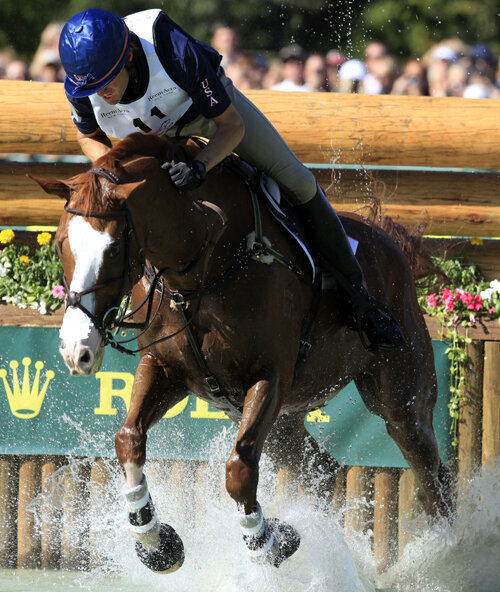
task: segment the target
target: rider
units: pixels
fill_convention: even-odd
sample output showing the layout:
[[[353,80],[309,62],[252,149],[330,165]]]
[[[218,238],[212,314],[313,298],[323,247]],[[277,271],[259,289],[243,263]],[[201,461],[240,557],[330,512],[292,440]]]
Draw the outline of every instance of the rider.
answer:
[[[248,99],[235,88],[220,65],[221,57],[214,49],[188,35],[159,8],[133,14],[123,19],[111,12],[99,9],[89,9],[75,15],[65,25],[60,36],[59,51],[66,74],[64,85],[67,97],[71,104],[73,121],[78,129],[77,135],[82,151],[93,162],[112,147],[109,137],[122,138],[133,132],[141,131],[172,136],[201,136],[210,139],[193,161],[166,165],[172,179],[179,190],[193,190],[204,181],[206,174],[233,151],[277,181],[294,204],[305,226],[308,243],[324,269],[335,275],[346,292],[352,320],[360,316],[360,325],[374,349],[398,347],[405,342],[400,327],[392,317],[381,310],[365,289],[362,271],[352,251],[342,225],[312,173],[301,164],[269,121]]]

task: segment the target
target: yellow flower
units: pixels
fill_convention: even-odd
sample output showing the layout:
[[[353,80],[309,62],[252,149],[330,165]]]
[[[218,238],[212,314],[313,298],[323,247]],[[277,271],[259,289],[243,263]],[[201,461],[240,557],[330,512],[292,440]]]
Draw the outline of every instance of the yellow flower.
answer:
[[[21,255],[19,258],[20,261],[22,265],[26,266],[28,265],[30,261],[28,257],[25,255]]]
[[[13,239],[15,235],[12,229],[5,229],[1,231],[0,232],[0,244],[6,244],[10,243]]]
[[[477,246],[483,245],[483,239],[479,237],[473,237],[475,238],[471,238],[470,241],[471,245],[479,245]]]
[[[52,235],[48,232],[42,232],[37,235],[37,242],[42,246],[48,244],[52,239]]]

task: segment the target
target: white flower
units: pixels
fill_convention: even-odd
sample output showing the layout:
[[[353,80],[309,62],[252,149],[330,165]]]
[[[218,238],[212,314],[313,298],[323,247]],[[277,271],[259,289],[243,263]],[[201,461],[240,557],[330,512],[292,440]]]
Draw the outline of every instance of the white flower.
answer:
[[[500,292],[500,281],[496,279],[490,282],[490,287],[493,288],[494,291],[499,292]]]
[[[0,277],[5,277],[8,273],[8,269],[0,263]]]
[[[42,300],[41,302],[40,300],[39,310],[40,314],[44,315],[47,314],[46,302]]]
[[[480,292],[480,295],[483,300],[490,300],[492,295],[494,291],[493,288],[490,287]]]

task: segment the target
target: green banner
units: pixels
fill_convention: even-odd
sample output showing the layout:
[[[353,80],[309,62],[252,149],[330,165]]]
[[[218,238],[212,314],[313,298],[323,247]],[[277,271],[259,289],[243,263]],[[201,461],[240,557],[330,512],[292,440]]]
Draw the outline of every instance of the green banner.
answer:
[[[96,456],[114,456],[114,435],[123,422],[129,403],[138,357],[133,357],[108,349],[100,372],[90,377],[70,377],[58,351],[58,329],[34,327],[0,327],[0,454],[40,454]],[[350,465],[407,467],[395,443],[387,434],[382,420],[367,411],[352,382],[321,411],[308,414],[305,425],[311,434],[321,440],[338,461]],[[228,455],[237,430],[224,414],[194,396],[189,396],[173,408],[148,434],[148,458],[159,458],[185,460],[205,460],[217,454]],[[449,364],[444,352],[447,344],[437,341],[433,343],[438,378],[439,400],[434,415],[434,426],[442,457],[445,461],[450,458],[448,400]]]

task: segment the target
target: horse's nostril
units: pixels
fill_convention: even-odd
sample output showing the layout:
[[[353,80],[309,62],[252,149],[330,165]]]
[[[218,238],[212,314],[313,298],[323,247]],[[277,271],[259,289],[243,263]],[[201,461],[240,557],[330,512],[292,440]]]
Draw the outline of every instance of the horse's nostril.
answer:
[[[89,363],[91,360],[91,356],[89,350],[83,350],[81,354],[80,353],[79,362],[82,363],[86,364]]]

